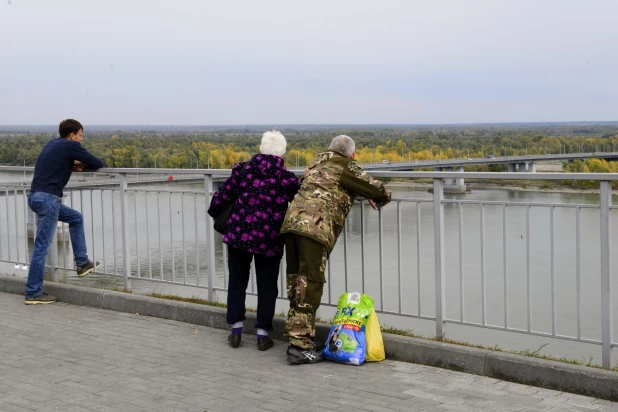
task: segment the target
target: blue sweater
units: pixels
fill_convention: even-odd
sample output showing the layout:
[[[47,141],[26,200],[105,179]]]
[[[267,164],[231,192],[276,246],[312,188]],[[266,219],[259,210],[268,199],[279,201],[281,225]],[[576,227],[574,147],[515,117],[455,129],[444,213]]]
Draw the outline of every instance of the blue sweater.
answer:
[[[48,142],[42,150],[37,159],[35,166],[34,174],[31,186],[31,192],[43,192],[52,194],[62,198],[63,190],[71,176],[74,160],[77,160],[87,165],[88,169],[98,169],[103,167],[103,162],[98,158],[91,154],[78,142],[62,138],[57,138]]]

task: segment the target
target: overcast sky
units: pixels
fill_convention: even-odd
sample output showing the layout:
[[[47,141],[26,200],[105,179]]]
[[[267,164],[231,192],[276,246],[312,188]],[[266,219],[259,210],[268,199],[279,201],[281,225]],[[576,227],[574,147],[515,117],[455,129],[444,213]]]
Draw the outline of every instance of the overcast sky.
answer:
[[[176,125],[356,123],[389,124],[618,120],[618,0],[378,0],[244,1],[167,0],[0,0],[0,124],[55,124],[69,116],[90,125],[129,124]]]

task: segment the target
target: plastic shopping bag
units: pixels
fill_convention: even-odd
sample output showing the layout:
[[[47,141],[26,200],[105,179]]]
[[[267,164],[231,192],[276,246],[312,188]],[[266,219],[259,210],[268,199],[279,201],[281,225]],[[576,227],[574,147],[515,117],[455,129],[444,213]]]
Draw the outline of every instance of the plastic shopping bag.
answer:
[[[367,349],[366,362],[378,362],[385,359],[385,352],[381,330],[379,322],[375,311],[373,308],[367,322],[365,334],[366,338]]]
[[[366,295],[359,293],[345,293],[340,296],[338,303],[338,308],[333,321],[323,353],[325,358],[336,361],[356,365],[360,365],[365,361],[367,349],[365,334],[366,325],[373,308],[373,299]]]

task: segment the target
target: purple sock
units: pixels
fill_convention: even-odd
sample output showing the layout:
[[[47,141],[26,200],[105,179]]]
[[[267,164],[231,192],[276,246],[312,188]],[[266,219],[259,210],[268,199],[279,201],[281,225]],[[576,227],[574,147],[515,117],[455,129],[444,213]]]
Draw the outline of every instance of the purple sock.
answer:
[[[237,327],[239,328],[232,328],[232,334],[236,334],[241,335],[242,333],[242,329],[244,328],[240,327]]]

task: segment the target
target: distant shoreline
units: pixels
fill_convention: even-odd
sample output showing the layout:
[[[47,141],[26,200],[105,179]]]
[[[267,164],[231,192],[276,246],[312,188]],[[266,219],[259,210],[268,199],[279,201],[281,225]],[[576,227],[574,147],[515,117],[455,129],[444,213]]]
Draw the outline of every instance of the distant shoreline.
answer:
[[[338,130],[342,129],[363,130],[405,129],[418,130],[433,130],[469,128],[488,128],[521,129],[543,127],[601,126],[618,126],[618,120],[601,121],[513,122],[481,122],[413,123],[409,124],[405,123],[293,123],[286,124],[274,123],[253,123],[194,125],[172,124],[95,124],[85,125],[87,132],[104,133],[132,133],[137,132],[149,134],[156,133],[202,133],[228,131],[244,133],[260,134],[267,130],[276,129],[284,131],[311,130]],[[59,127],[55,124],[34,124],[30,125],[10,124],[0,124],[0,135],[24,134],[24,135],[41,133],[50,134],[57,134]]]

